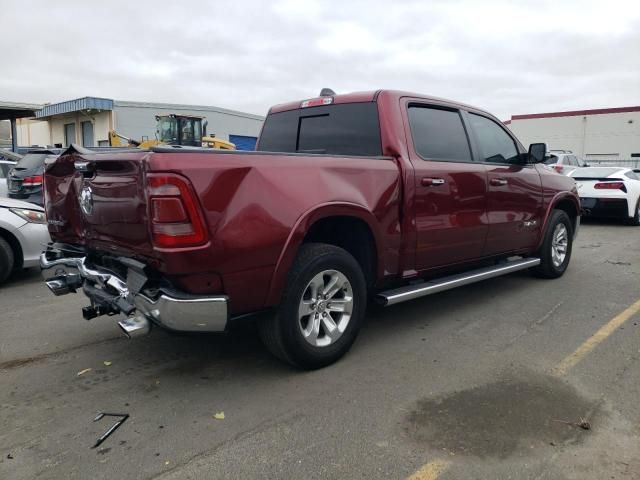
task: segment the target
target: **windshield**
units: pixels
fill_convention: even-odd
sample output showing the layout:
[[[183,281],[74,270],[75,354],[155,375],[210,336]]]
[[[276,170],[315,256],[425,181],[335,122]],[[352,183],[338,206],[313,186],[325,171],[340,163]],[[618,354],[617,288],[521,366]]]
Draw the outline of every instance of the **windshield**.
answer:
[[[193,145],[201,142],[202,133],[201,132],[201,120],[194,118],[180,118],[181,138],[181,145]]]
[[[158,132],[158,139],[162,142],[169,143],[173,143],[177,141],[178,134],[177,130],[177,119],[170,117],[161,117],[158,121],[157,134]]]
[[[604,178],[616,174],[621,173],[622,169],[618,168],[596,167],[588,167],[572,172],[572,176],[586,179],[593,178],[595,179],[600,178]]]
[[[28,170],[32,169],[37,168],[44,165],[45,158],[50,154],[48,153],[26,154],[16,165],[16,169],[21,170]]]

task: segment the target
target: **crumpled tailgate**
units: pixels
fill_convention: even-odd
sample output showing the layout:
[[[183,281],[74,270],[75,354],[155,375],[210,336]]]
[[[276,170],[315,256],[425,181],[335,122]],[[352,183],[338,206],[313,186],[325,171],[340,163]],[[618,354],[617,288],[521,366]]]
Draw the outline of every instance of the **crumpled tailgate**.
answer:
[[[144,181],[145,159],[149,152],[142,151],[126,153],[81,154],[76,152],[66,153],[46,167],[44,197],[50,234],[54,241],[82,245],[109,251],[150,256],[153,252],[148,226]]]

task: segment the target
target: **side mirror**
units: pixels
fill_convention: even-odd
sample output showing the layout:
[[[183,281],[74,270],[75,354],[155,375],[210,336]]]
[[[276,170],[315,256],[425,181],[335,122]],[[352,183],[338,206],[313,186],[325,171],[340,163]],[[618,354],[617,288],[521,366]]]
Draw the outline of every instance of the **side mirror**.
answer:
[[[544,163],[545,157],[547,151],[547,147],[545,143],[534,143],[530,145],[528,151],[529,162],[534,163]]]

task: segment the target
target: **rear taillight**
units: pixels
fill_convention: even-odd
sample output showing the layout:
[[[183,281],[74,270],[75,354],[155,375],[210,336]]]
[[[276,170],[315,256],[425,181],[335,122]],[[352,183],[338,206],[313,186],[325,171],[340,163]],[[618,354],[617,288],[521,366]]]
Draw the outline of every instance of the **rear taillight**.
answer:
[[[196,196],[187,179],[178,175],[177,174],[147,174],[148,196],[152,234],[155,246],[161,248],[180,248],[198,246],[207,242],[207,233]]]
[[[43,176],[41,175],[34,175],[36,176],[31,176],[25,177],[23,181],[22,186],[32,187],[37,186],[41,186],[43,182]]]
[[[556,172],[561,173],[563,173],[564,169],[565,168],[561,165],[554,165],[553,168]]]
[[[596,183],[594,186],[595,189],[604,190],[621,190],[625,192],[627,192],[626,185],[622,182],[608,182],[604,183]]]

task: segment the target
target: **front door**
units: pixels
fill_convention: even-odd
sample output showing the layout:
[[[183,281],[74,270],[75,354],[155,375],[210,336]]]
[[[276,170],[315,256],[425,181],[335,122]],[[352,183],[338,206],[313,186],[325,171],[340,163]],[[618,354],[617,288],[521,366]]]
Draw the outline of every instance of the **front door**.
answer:
[[[534,165],[526,163],[519,151],[516,142],[504,128],[488,117],[469,112],[467,119],[474,136],[480,160],[486,164],[488,176],[488,197],[487,210],[489,226],[484,255],[489,256],[534,247],[539,237],[542,226],[542,186],[540,177]]]
[[[408,117],[413,143],[410,153],[415,175],[415,195],[414,199],[416,232],[416,270],[422,270],[450,265],[479,258],[482,254],[487,233],[486,202],[487,187],[486,166],[473,161],[468,136],[459,111],[455,109],[419,103],[408,103]]]

